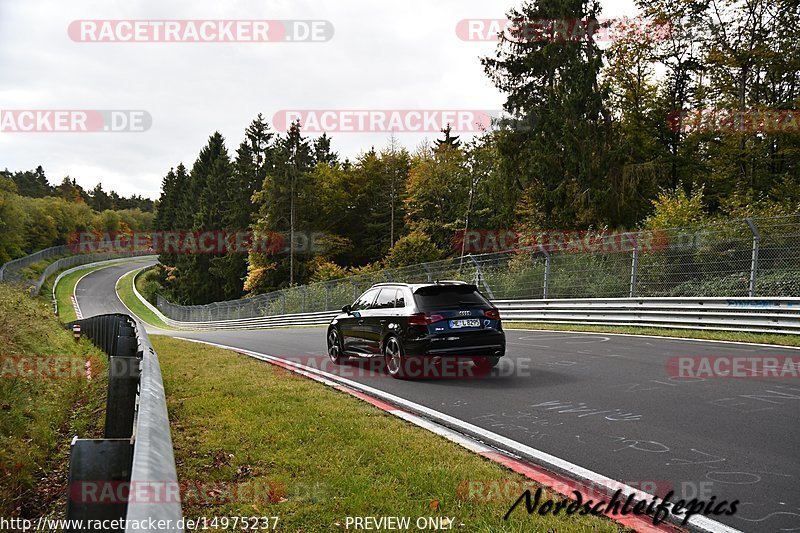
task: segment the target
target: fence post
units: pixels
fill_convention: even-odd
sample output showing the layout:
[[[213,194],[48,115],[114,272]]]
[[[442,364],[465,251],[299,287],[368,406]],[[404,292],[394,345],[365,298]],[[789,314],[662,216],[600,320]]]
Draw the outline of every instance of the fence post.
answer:
[[[745,220],[749,227],[752,234],[752,246],[751,263],[749,283],[749,297],[755,297],[756,293],[756,282],[758,261],[760,238],[760,234],[754,222],[751,218],[746,218]]]
[[[353,289],[353,302],[355,302],[358,296],[357,287],[356,283],[355,282],[351,280],[351,282]]]
[[[331,287],[329,283],[325,283],[324,285],[326,290],[326,300],[325,309],[327,312],[330,308],[330,299]]]
[[[286,297],[285,289],[284,291],[281,291],[282,307],[282,314],[286,314],[287,310]]]
[[[433,278],[432,273],[427,263],[423,263],[422,265],[424,269],[426,272],[427,277],[427,281],[428,283],[432,283],[433,282]]]
[[[638,243],[634,241],[633,245],[632,258],[631,269],[630,284],[629,297],[632,298],[636,297],[637,285],[638,270],[639,256],[639,252]]]
[[[474,284],[477,286],[483,285],[489,298],[493,300],[495,298],[491,288],[486,281],[483,275],[482,270],[479,264],[474,257],[470,254],[466,255],[472,261],[475,268],[475,273]]]
[[[539,245],[540,250],[541,250],[545,257],[545,267],[543,285],[543,299],[547,299],[549,292],[550,266],[551,268],[551,257],[548,251],[544,247],[543,245]]]

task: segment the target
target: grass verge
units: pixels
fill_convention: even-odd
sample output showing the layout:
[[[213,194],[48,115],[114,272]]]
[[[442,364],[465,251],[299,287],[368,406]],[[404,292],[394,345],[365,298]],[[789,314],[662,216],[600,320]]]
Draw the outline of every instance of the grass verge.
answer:
[[[153,339],[163,370],[179,477],[184,487],[184,515],[189,516],[238,515],[279,516],[279,531],[317,531],[344,529],[346,516],[406,516],[454,518],[454,531],[622,531],[619,525],[606,518],[528,515],[518,508],[507,523],[502,517],[523,490],[494,498],[469,498],[465,483],[474,480],[533,485],[531,481],[433,434],[394,417],[351,396],[273,366],[227,350],[156,335]],[[207,488],[212,495],[200,494]]]
[[[53,256],[36,262],[20,270],[20,272],[26,279],[35,280],[39,278],[47,267],[54,262],[68,256],[63,254],[61,255]]]
[[[148,324],[164,329],[173,329],[165,323],[154,313],[146,306],[142,302],[136,295],[133,290],[133,285],[137,274],[143,269],[139,269],[130,272],[121,277],[116,284],[116,291],[119,298],[135,315]]]
[[[696,339],[718,340],[751,343],[770,344],[792,346],[800,346],[800,335],[791,335],[767,333],[758,333],[681,329],[677,329],[631,326],[616,326],[540,323],[504,322],[503,326],[507,329],[520,329],[610,333]]]
[[[101,438],[106,386],[106,356],[85,339],[78,344],[53,314],[47,302],[32,298],[25,292],[0,284],[0,437],[0,516],[34,518],[41,516],[62,517],[66,504],[69,445],[72,436],[77,435],[83,438]],[[92,379],[87,379],[87,360]]]

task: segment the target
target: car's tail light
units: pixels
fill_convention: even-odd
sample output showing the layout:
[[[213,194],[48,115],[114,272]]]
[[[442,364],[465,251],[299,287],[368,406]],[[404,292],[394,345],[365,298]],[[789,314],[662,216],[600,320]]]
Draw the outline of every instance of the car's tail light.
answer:
[[[484,314],[488,318],[495,320],[499,320],[501,319],[500,315],[499,310],[495,309],[488,309],[490,310],[486,310]]]
[[[417,313],[409,316],[409,325],[424,326],[443,320],[445,318],[441,315],[435,314],[431,315],[427,315],[423,313]]]

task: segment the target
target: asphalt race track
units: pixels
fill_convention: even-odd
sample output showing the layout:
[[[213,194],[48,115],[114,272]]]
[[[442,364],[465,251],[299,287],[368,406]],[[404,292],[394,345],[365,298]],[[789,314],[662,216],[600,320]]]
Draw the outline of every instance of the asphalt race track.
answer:
[[[365,364],[349,363],[337,370],[326,358],[325,328],[284,328],[271,330],[206,332],[160,332],[167,334],[223,344],[302,362],[400,396],[638,488],[662,497],[670,490],[687,499],[741,500],[736,515],[711,518],[742,531],[800,531],[800,380],[790,378],[706,379],[670,378],[666,362],[673,356],[726,356],[799,355],[797,350],[753,345],[613,335],[507,330],[508,354],[490,376],[410,381],[394,380]],[[127,311],[115,295],[115,282],[127,271],[142,267],[142,263],[117,265],[91,273],[81,280],[75,293],[84,316]]]

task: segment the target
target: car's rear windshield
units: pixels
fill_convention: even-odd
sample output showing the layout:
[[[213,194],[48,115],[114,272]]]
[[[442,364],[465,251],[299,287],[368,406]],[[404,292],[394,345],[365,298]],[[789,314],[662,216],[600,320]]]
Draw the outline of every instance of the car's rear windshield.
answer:
[[[419,309],[424,312],[431,311],[451,309],[482,307],[490,306],[489,302],[480,294],[474,285],[442,285],[438,286],[428,286],[417,289],[414,294],[415,301]]]

